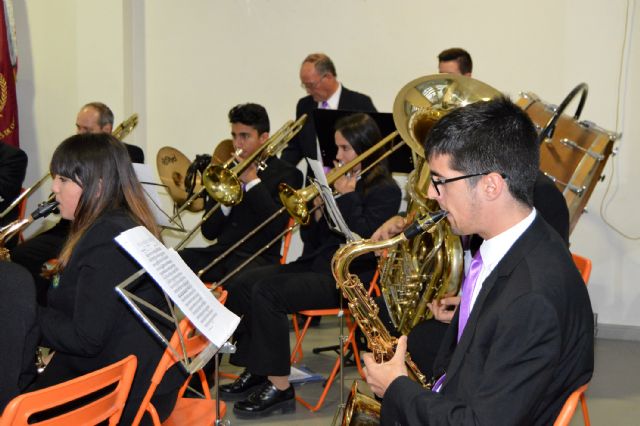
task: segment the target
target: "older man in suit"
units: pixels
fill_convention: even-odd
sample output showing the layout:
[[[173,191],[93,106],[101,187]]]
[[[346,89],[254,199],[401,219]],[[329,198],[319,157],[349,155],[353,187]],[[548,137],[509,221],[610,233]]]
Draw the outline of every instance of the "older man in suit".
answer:
[[[463,235],[477,234],[484,240],[473,259],[463,285],[461,304],[444,338],[434,369],[436,373],[433,390],[426,390],[408,379],[405,364],[406,338],[401,336],[394,358],[383,364],[377,364],[370,354],[365,355],[368,382],[376,394],[383,397],[382,424],[550,424],[558,414],[565,400],[572,391],[590,380],[593,370],[593,321],[589,296],[564,241],[540,216],[533,206],[533,189],[538,171],[539,154],[535,130],[527,115],[506,98],[473,104],[453,111],[435,125],[425,142],[425,150],[432,177],[428,195],[449,212],[448,219],[454,232]]]
[[[312,115],[314,109],[335,109],[365,112],[375,112],[376,110],[370,97],[366,95],[347,89],[337,79],[337,73],[333,62],[325,53],[314,53],[307,56],[301,65],[300,74],[301,86],[309,94],[298,101],[296,109],[296,119],[306,113],[309,118],[297,136],[291,140],[280,157],[294,166],[303,158],[307,157],[317,159],[318,151],[315,126]]]

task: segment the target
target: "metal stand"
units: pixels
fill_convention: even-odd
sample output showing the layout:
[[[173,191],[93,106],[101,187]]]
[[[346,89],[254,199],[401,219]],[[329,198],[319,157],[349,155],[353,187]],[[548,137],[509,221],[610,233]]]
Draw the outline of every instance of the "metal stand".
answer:
[[[343,304],[344,302],[342,292],[340,292],[340,302],[338,315],[340,332],[339,339],[339,357],[340,361],[339,374],[339,404],[331,424],[332,426],[337,424],[336,422],[342,419],[343,413],[346,406],[344,396],[344,347],[348,338],[344,334],[344,311]]]
[[[236,352],[236,346],[229,342],[226,342],[215,355],[214,362],[215,369],[214,370],[214,384],[216,407],[216,419],[215,426],[228,426],[231,424],[228,419],[224,420],[221,419],[220,409],[219,386],[219,372],[220,354],[225,354],[223,353],[231,354]]]

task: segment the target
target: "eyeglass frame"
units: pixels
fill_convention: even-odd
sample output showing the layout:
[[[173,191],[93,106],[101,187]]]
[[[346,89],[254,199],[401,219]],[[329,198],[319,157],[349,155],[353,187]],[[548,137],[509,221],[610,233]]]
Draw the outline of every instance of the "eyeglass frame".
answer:
[[[485,171],[485,172],[466,175],[450,178],[442,178],[442,177],[435,179],[432,174],[430,177],[431,181],[438,196],[442,196],[438,188],[438,185],[443,185],[447,183],[470,178],[475,177],[484,176],[494,172],[490,171]],[[504,173],[498,173],[503,179],[507,179],[507,175]]]
[[[323,73],[318,80],[313,83],[307,83],[301,82],[300,86],[301,86],[302,89],[309,90],[314,90],[327,75],[327,73]]]

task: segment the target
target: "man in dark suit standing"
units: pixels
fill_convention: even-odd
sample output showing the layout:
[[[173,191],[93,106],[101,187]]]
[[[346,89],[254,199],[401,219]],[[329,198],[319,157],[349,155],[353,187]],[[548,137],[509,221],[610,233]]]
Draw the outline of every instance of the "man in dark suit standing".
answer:
[[[425,141],[426,157],[433,176],[428,195],[448,211],[448,219],[454,232],[461,235],[477,234],[484,240],[472,261],[462,288],[462,301],[445,336],[435,363],[433,390],[426,390],[408,379],[405,365],[406,337],[401,337],[394,358],[383,364],[377,364],[370,354],[365,355],[368,382],[376,394],[383,397],[382,424],[472,424],[549,424],[553,422],[568,395],[591,378],[593,370],[593,318],[588,294],[564,241],[539,215],[533,205],[533,189],[538,171],[539,151],[533,124],[523,111],[507,99],[497,99],[486,102],[478,102],[451,112],[436,124]]]
[[[22,265],[31,272],[36,284],[38,304],[46,305],[46,297],[49,281],[40,275],[44,263],[57,257],[70,231],[70,221],[61,218],[53,227],[29,239],[15,247],[11,252],[11,260]],[[114,122],[114,114],[106,104],[99,102],[92,102],[84,105],[77,114],[76,121],[76,134],[93,133],[112,133]],[[133,163],[144,163],[144,153],[142,149],[134,145],[124,143],[126,148]]]
[[[297,165],[300,160],[306,157],[318,160],[318,150],[315,126],[312,113],[315,109],[335,109],[365,112],[377,112],[369,96],[350,90],[343,86],[337,79],[336,69],[332,61],[325,53],[314,53],[307,56],[301,65],[300,74],[301,86],[309,94],[298,101],[296,109],[296,118],[308,113],[309,118],[297,136],[291,140],[281,155],[282,159],[293,165]]]
[[[279,200],[278,186],[282,181],[296,189],[302,186],[302,173],[293,166],[276,157],[271,157],[266,160],[266,167],[260,171],[254,162],[238,177],[243,185],[243,199],[238,205],[231,207],[222,206],[203,224],[201,230],[204,237],[210,240],[216,240],[215,244],[201,248],[189,248],[182,250],[180,254],[187,264],[196,272],[203,268],[279,210],[283,206]],[[270,128],[269,118],[264,107],[253,102],[236,106],[229,111],[229,119],[234,148],[242,150],[238,160],[242,161],[250,156],[268,140]],[[202,276],[204,281],[218,281],[263,247],[284,230],[289,219],[288,215],[284,212],[244,242]],[[280,244],[275,244],[244,267],[248,269],[258,266],[278,263],[280,255]],[[206,203],[205,214],[217,203],[209,198]]]

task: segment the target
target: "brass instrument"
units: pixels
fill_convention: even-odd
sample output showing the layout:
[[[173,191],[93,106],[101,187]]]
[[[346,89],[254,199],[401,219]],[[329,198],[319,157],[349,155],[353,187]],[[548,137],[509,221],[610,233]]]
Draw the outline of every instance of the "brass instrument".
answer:
[[[452,233],[448,223],[442,222],[434,233],[420,235],[409,242],[401,242],[381,261],[380,287],[394,325],[401,333],[406,334],[419,322],[432,316],[426,305],[433,300],[457,292],[462,279],[462,250],[459,238]],[[409,221],[418,216],[422,216],[437,209],[437,203],[426,198],[430,180],[430,171],[426,163],[424,149],[422,145],[427,134],[438,120],[453,110],[478,101],[486,101],[500,95],[497,90],[477,80],[462,76],[449,74],[435,74],[413,80],[401,89],[395,100],[393,116],[397,128],[417,156],[416,167],[409,178],[407,191],[410,197],[407,215]]]
[[[300,190],[295,190],[285,183],[281,183],[279,187],[280,199],[283,204],[291,216],[300,224],[308,224],[310,217],[309,211],[306,204],[317,196],[319,192],[315,185],[310,185]],[[388,144],[392,142],[392,147],[377,160],[377,163],[403,145],[404,141],[393,145],[394,140],[398,136],[398,132],[394,131],[373,146],[368,149],[343,166],[333,169],[327,174],[326,178],[329,185],[333,184],[337,179],[349,172],[357,165],[374,153]]]
[[[392,336],[378,317],[379,308],[367,291],[357,275],[349,273],[349,266],[353,259],[368,253],[396,246],[400,242],[409,240],[425,231],[432,232],[441,220],[446,217],[447,212],[442,210],[432,214],[428,214],[416,221],[402,233],[385,241],[359,240],[346,244],[336,251],[332,259],[332,271],[338,287],[348,301],[348,305],[351,313],[366,337],[370,348],[376,361],[381,362],[390,360],[393,356],[398,340]],[[428,379],[422,374],[407,353],[405,360],[411,376],[426,388]]]
[[[29,197],[34,192],[51,176],[49,172],[47,172],[34,184],[23,191],[0,215],[0,219],[6,216],[11,211],[21,203],[24,199]],[[119,140],[123,140],[137,125],[138,121],[138,116],[136,112],[120,124],[111,134]],[[51,202],[53,199],[53,195],[50,195],[46,202]]]
[[[209,165],[205,170],[202,177],[203,189],[216,201],[216,205],[207,211],[193,229],[187,233],[174,249],[178,250],[183,248],[191,237],[200,227],[221,205],[232,206],[239,204],[242,200],[243,192],[239,177],[251,164],[256,163],[259,170],[263,170],[269,157],[273,156],[280,152],[293,137],[300,131],[307,119],[307,115],[305,114],[295,121],[289,120],[275,133],[248,157],[229,169],[228,165],[235,157],[231,158],[228,163],[222,165],[216,164]]]
[[[5,242],[23,230],[35,220],[47,216],[57,207],[58,203],[57,201],[52,201],[54,202],[42,203],[30,214],[28,218],[19,219],[1,228],[0,229],[0,260],[9,261],[10,259],[10,255],[9,251],[5,246]]]

